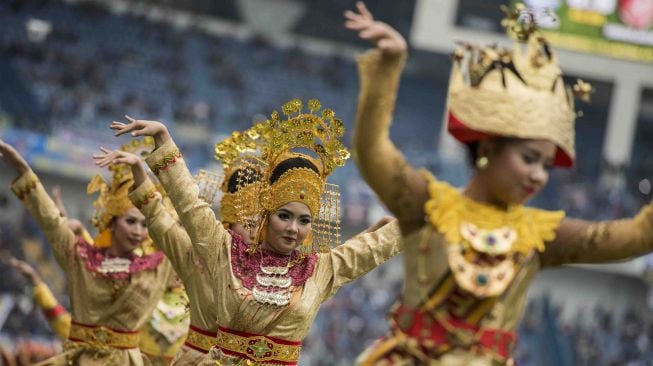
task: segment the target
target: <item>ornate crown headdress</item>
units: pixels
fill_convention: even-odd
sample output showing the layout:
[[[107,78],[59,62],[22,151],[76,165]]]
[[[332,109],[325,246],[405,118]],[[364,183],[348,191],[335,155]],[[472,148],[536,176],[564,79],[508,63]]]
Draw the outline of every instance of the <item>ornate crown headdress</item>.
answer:
[[[448,129],[453,136],[464,143],[471,142],[491,136],[508,136],[512,137],[550,140],[558,146],[554,164],[561,166],[572,166],[575,158],[574,137],[575,111],[573,93],[587,102],[592,89],[590,85],[581,81],[572,90],[565,85],[556,55],[545,38],[539,34],[534,16],[520,3],[512,9],[503,8],[507,16],[501,23],[515,39],[526,42],[526,50],[517,45],[511,50],[497,46],[481,47],[465,43],[455,51],[448,96]]]
[[[344,133],[344,124],[330,108],[321,109],[320,101],[313,99],[308,101],[308,112],[303,112],[303,103],[297,98],[283,105],[282,110],[287,119],[282,119],[277,111],[273,112],[268,120],[257,124],[253,127],[262,138],[263,142],[258,145],[261,151],[260,159],[249,159],[245,165],[252,164],[263,168],[263,178],[260,185],[259,200],[260,208],[257,217],[253,219],[245,212],[238,212],[243,222],[249,222],[259,226],[259,234],[254,242],[254,246],[259,245],[265,228],[264,224],[268,214],[286,203],[295,201],[305,203],[312,214],[312,238],[301,247],[305,252],[317,250],[327,250],[334,243],[339,244],[340,237],[339,226],[339,191],[336,185],[326,183],[327,178],[335,168],[343,165],[350,155],[340,140]],[[279,164],[291,158],[299,158],[309,161],[317,168],[317,172],[309,167],[292,167],[283,172],[275,181],[271,182],[272,176]],[[237,204],[246,202],[250,197],[237,193],[236,198]]]
[[[124,164],[117,164],[109,166],[109,169],[112,173],[112,179],[110,185],[99,175],[94,176],[87,187],[87,193],[92,194],[99,191],[99,196],[94,203],[95,211],[91,222],[97,230],[98,234],[95,240],[96,245],[104,247],[110,245],[110,236],[109,231],[112,218],[123,215],[129,209],[134,207],[128,196],[129,190],[133,183],[133,178],[130,167]],[[150,136],[140,140],[133,140],[128,144],[122,145],[121,150],[136,154],[142,156],[149,154],[154,148],[154,141]]]
[[[220,203],[220,212],[221,220],[225,223],[231,224],[241,221],[238,214],[239,209],[245,214],[252,215],[258,211],[258,193],[260,189],[261,169],[250,162],[245,161],[256,160],[260,151],[259,146],[263,141],[261,137],[265,133],[263,124],[257,124],[242,132],[234,131],[231,136],[215,145],[215,158],[223,163],[223,175],[219,179],[221,183],[217,185],[218,180],[216,179],[215,191],[217,195],[217,186],[222,192],[222,197]],[[237,180],[234,188],[242,196],[247,198],[236,202],[236,192],[230,192],[230,184],[233,180]],[[203,173],[208,176],[207,172]]]

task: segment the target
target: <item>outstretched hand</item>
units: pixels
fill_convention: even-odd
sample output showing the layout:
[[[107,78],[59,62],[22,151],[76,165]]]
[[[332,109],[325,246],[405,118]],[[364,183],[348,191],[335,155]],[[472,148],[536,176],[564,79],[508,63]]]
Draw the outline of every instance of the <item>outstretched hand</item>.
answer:
[[[129,116],[124,116],[130,123],[124,123],[117,121],[113,121],[110,126],[110,129],[116,131],[115,136],[119,136],[129,132],[131,132],[131,136],[135,137],[140,136],[150,136],[154,138],[156,147],[160,146],[170,139],[169,133],[166,127],[163,123],[157,121],[143,120],[138,120],[134,119]]]
[[[345,27],[350,30],[356,31],[361,39],[368,40],[374,43],[376,47],[384,53],[390,55],[394,55],[402,53],[407,50],[407,43],[403,36],[391,26],[386,23],[374,20],[373,16],[364,3],[360,1],[356,3],[357,12],[349,10],[345,11],[344,15],[346,19],[345,23]]]
[[[17,172],[19,176],[27,172],[30,168],[28,164],[22,156],[18,153],[14,147],[8,144],[2,140],[0,140],[0,159]]]
[[[38,273],[31,265],[24,261],[18,259],[13,256],[5,251],[0,252],[0,259],[19,272],[26,278],[34,285],[35,285],[42,281]]]
[[[112,150],[101,147],[100,149],[102,153],[92,155],[97,166],[106,167],[110,165],[123,164],[130,166],[132,171],[135,186],[137,186],[144,182],[147,178],[147,174],[142,164],[141,160],[138,156],[131,153],[120,150]]]
[[[106,167],[110,165],[123,164],[131,166],[136,165],[140,165],[141,161],[139,157],[131,153],[119,150],[111,150],[103,147],[99,147],[102,153],[92,155],[96,165],[102,167]]]

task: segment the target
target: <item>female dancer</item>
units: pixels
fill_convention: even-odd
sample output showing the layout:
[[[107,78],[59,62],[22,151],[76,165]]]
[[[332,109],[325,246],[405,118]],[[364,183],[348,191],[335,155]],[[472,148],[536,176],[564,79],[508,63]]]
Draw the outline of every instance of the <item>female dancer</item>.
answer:
[[[400,251],[398,228],[393,222],[373,232],[360,235],[332,249],[329,245],[336,244],[325,240],[326,234],[335,234],[337,228],[331,217],[337,215],[336,198],[325,194],[325,180],[332,170],[343,163],[347,153],[338,140],[344,131],[342,124],[328,108],[318,117],[319,101],[309,101],[310,112],[301,114],[301,101],[292,101],[282,108],[290,119],[282,121],[277,112],[262,126],[261,135],[268,140],[262,157],[263,177],[257,203],[260,208],[255,218],[249,218],[260,224],[254,240],[248,246],[239,235],[234,235],[219,222],[209,207],[198,198],[198,190],[184,163],[182,156],[162,124],[150,121],[113,125],[121,133],[133,131],[132,135],[153,135],[158,143],[157,148],[146,160],[168,193],[195,247],[203,254],[216,298],[216,303],[205,306],[217,306],[219,327],[216,344],[210,355],[213,361],[224,365],[245,363],[297,365],[301,344],[322,302],[334,294],[339,287],[361,276]],[[246,217],[239,212],[240,222],[246,222]],[[249,195],[235,199],[240,203]],[[314,243],[324,250],[318,253]]]
[[[12,146],[0,141],[0,158],[19,175],[11,187],[37,221],[53,248],[55,258],[66,272],[72,308],[72,322],[70,332],[63,353],[43,362],[44,365],[144,365],[143,358],[139,350],[139,330],[146,322],[160,298],[173,271],[161,251],[139,256],[135,252],[149,237],[144,217],[129,201],[127,193],[132,181],[131,174],[122,166],[113,166],[113,181],[109,186],[99,177],[95,177],[89,185],[89,192],[100,191],[100,196],[95,203],[96,211],[94,223],[99,233],[93,246],[74,234],[67,224],[67,218],[62,216],[25,160]]]
[[[448,130],[454,137],[468,146],[476,166],[475,173],[464,189],[459,190],[410,165],[388,137],[399,80],[406,55],[406,42],[398,32],[386,24],[375,20],[362,3],[358,3],[358,12],[346,11],[346,27],[359,33],[360,37],[375,42],[376,48],[359,58],[361,88],[354,137],[357,162],[366,180],[399,220],[405,244],[405,285],[402,299],[392,312],[390,333],[365,352],[357,361],[362,365],[479,365],[510,363],[510,355],[516,340],[515,330],[522,311],[529,285],[539,268],[569,263],[596,263],[643,255],[653,250],[653,205],[648,205],[633,219],[597,223],[563,217],[565,212],[539,210],[523,206],[547,183],[550,169],[555,166],[570,166],[574,160],[574,108],[562,78],[555,54],[543,37],[534,34],[534,23],[517,23],[529,17],[527,13],[510,13],[506,22],[523,39],[528,40],[527,51],[465,45],[456,51],[448,94]],[[575,89],[587,93],[586,84],[579,84]]]

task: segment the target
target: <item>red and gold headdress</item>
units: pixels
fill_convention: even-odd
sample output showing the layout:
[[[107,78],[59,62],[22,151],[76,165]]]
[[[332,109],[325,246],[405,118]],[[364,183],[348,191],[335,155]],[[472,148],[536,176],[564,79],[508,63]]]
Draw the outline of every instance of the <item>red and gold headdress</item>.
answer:
[[[504,9],[508,16],[502,23],[518,40],[526,42],[526,48],[517,45],[511,50],[496,46],[482,47],[465,43],[455,51],[453,68],[451,73],[447,103],[448,113],[448,131],[463,144],[494,136],[501,136],[531,139],[545,139],[553,142],[559,147],[554,161],[557,166],[572,166],[575,158],[574,137],[575,119],[574,100],[572,89],[565,85],[556,55],[545,38],[538,33],[535,18],[521,4],[512,9]],[[583,100],[588,99],[592,87],[580,80],[573,90]]]
[[[339,191],[336,185],[326,183],[327,178],[335,168],[343,165],[350,155],[340,140],[344,133],[344,125],[331,109],[322,109],[320,102],[314,99],[308,101],[308,112],[303,112],[303,103],[297,98],[283,105],[282,110],[287,119],[282,119],[276,111],[272,113],[270,119],[253,127],[262,138],[260,159],[250,159],[248,164],[255,164],[257,168],[263,166],[263,174],[258,195],[260,207],[257,218],[253,221],[247,212],[238,211],[240,217],[259,226],[259,237],[254,240],[254,246],[260,244],[265,228],[266,219],[269,213],[290,202],[300,202],[306,204],[313,218],[312,227],[312,238],[302,246],[303,251],[326,250],[334,244],[339,244]],[[297,166],[282,173],[275,181],[271,182],[272,174],[279,165],[288,159],[297,157],[310,161],[318,170]],[[239,190],[236,195],[236,203],[243,203],[252,198],[243,194]]]

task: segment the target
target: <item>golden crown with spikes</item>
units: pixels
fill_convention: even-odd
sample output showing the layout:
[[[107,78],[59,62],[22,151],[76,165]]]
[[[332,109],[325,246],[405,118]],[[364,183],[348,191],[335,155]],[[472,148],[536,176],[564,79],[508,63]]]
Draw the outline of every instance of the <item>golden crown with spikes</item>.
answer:
[[[481,47],[470,44],[462,44],[455,52],[448,93],[448,130],[461,142],[466,143],[493,136],[501,136],[531,139],[544,139],[555,143],[558,148],[554,164],[561,166],[572,166],[575,158],[574,138],[576,113],[574,109],[574,93],[586,102],[592,90],[590,85],[579,80],[573,89],[565,85],[556,55],[545,38],[539,34],[534,15],[519,3],[513,8],[502,7],[507,16],[501,23],[517,41],[526,42],[526,46],[517,45],[510,50],[497,46]]]
[[[109,166],[109,169],[112,173],[112,180],[110,185],[99,175],[94,176],[87,187],[87,193],[92,194],[99,191],[99,196],[94,203],[95,211],[92,220],[92,224],[100,233],[109,227],[113,218],[122,215],[133,206],[128,196],[129,190],[133,183],[133,178],[130,166],[123,164],[117,164]],[[136,154],[144,157],[154,149],[154,141],[151,137],[147,137],[139,140],[133,140],[128,144],[123,145],[120,150]]]
[[[265,125],[258,123],[243,132],[236,131],[232,132],[231,136],[215,145],[215,158],[222,162],[224,171],[223,179],[221,184],[222,198],[220,202],[220,213],[221,219],[224,223],[231,224],[241,221],[238,212],[242,210],[242,215],[247,216],[254,215],[259,209],[258,193],[260,190],[261,168],[245,161],[256,159],[260,151],[260,145],[263,141],[262,136],[266,134]],[[229,192],[229,183],[233,175],[237,173],[237,193],[242,197],[237,203],[236,192]]]
[[[338,166],[343,166],[350,155],[340,140],[344,134],[344,124],[330,108],[323,109],[319,101],[315,99],[308,100],[308,112],[303,112],[303,103],[297,98],[283,105],[282,110],[287,119],[282,119],[277,111],[273,112],[268,120],[257,124],[253,127],[261,138],[258,146],[261,152],[259,159],[247,159],[242,166],[252,165],[260,168],[262,165],[263,178],[257,187],[259,210],[255,218],[249,213],[239,209],[238,214],[242,221],[258,226],[258,236],[254,241],[253,252],[260,243],[265,227],[266,218],[269,213],[290,202],[300,202],[306,204],[312,215],[312,240],[307,241],[302,247],[304,253],[316,250],[324,251],[340,241],[339,221],[340,217],[339,204],[339,191],[336,185],[326,183],[327,178]],[[272,174],[280,164],[291,158],[301,158],[309,161],[317,168],[317,172],[312,169],[304,167],[291,168],[282,173],[275,182],[271,182]],[[243,205],[252,197],[236,192],[236,207]]]

